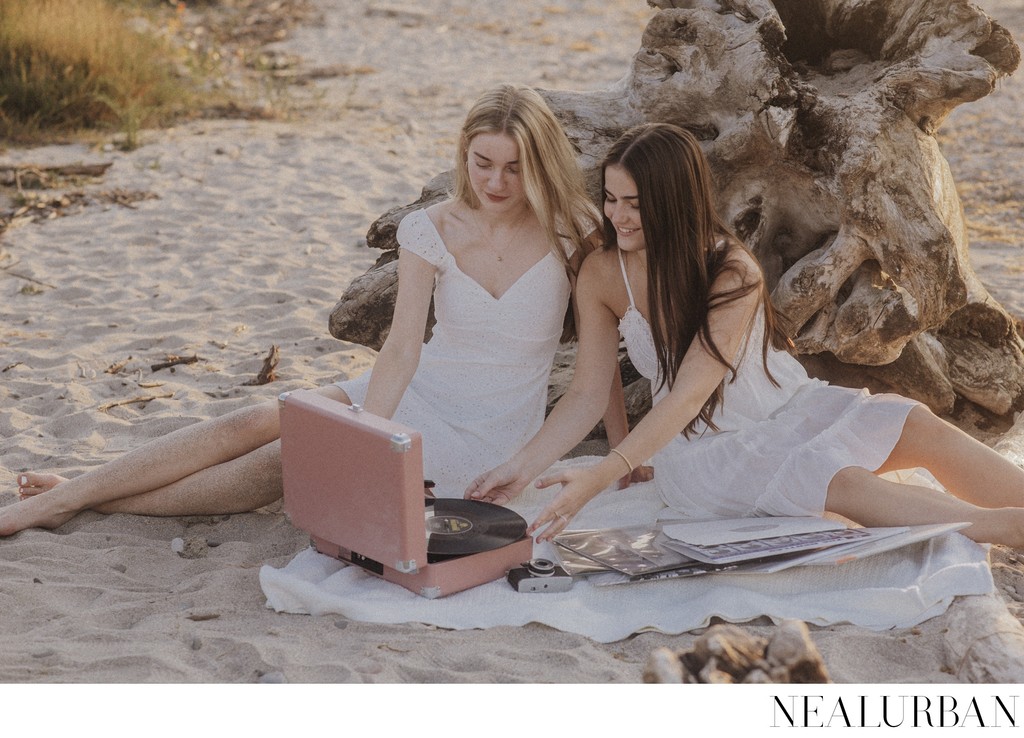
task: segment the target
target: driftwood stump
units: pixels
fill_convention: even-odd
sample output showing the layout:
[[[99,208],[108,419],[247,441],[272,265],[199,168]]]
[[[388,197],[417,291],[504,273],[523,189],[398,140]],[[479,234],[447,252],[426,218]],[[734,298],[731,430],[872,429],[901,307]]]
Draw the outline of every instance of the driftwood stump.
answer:
[[[1017,325],[983,288],[969,264],[962,208],[934,134],[953,107],[989,94],[998,79],[1015,71],[1021,55],[1009,32],[965,0],[651,0],[660,10],[651,20],[626,75],[615,86],[599,92],[542,92],[575,144],[596,196],[597,164],[613,140],[628,127],[643,122],[673,122],[697,134],[712,165],[721,212],[762,263],[776,305],[786,314],[800,357],[811,373],[841,384],[893,390],[922,401],[941,413],[950,413],[959,397],[1002,417],[1024,406],[1024,341]],[[385,213],[370,229],[368,244],[387,250],[377,266],[354,283],[331,314],[330,329],[334,336],[378,348],[386,335],[395,292],[394,232],[404,213],[445,197],[446,174],[430,182],[417,202]]]
[[[827,683],[831,681],[819,652],[811,639],[806,625],[802,621],[791,620],[784,622],[776,628],[770,639],[754,636],[734,625],[716,625],[695,640],[692,650],[678,651],[660,647],[652,652],[644,671],[644,681],[650,683],[704,683],[717,684],[740,683]]]

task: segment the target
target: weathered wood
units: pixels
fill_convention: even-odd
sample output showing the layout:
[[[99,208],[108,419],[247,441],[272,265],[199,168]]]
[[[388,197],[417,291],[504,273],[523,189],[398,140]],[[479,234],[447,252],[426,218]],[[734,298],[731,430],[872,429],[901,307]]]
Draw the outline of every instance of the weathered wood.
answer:
[[[1017,416],[1013,425],[993,446],[994,450],[1002,455],[1019,467],[1024,468],[1024,411]]]
[[[1024,682],[1024,628],[1019,620],[1010,615],[1004,604],[995,593],[958,598],[955,606],[949,609],[946,616],[948,623],[942,632],[944,659],[950,671],[960,682],[974,684],[1008,684]]]
[[[831,681],[821,656],[811,638],[807,627],[802,621],[788,620],[775,627],[769,639],[752,635],[740,627],[732,625],[715,625],[695,640],[691,649],[674,652],[670,649],[660,648],[652,652],[645,667],[643,678],[647,683],[826,683]]]
[[[45,166],[33,165],[0,165],[0,184],[7,186],[47,186],[50,179],[54,177],[62,178],[67,177],[98,177],[103,175],[114,162],[106,162],[95,164],[78,164]]]
[[[897,390],[948,414],[959,397],[1001,416],[1024,406],[1024,341],[1017,326],[981,285],[970,265],[962,207],[934,134],[952,108],[990,93],[998,79],[1015,71],[1021,54],[1007,31],[966,0],[664,0],[648,25],[627,73],[613,88],[595,92],[541,91],[578,149],[595,198],[599,179],[597,164],[610,144],[628,127],[643,122],[672,122],[696,133],[711,164],[722,214],[761,261],[776,305],[784,312],[801,358],[821,376],[838,382]],[[332,334],[348,340],[378,339],[386,333],[395,284],[375,280],[372,316],[363,297],[353,308],[347,292],[331,316]],[[444,196],[434,180],[418,202],[386,213],[371,229],[369,243],[377,248],[394,249],[394,229],[402,214]],[[338,317],[354,309],[360,320]],[[371,319],[386,327],[367,328]]]

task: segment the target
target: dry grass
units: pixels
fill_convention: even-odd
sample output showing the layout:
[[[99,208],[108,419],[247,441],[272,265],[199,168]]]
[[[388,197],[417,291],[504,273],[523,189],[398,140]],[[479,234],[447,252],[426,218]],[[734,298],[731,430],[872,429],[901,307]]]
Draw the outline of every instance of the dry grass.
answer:
[[[1,0],[0,5],[0,137],[28,143],[86,129],[120,129],[124,134],[126,147],[134,148],[141,127],[157,124],[188,108],[194,102],[191,84],[185,78],[183,58],[169,43],[146,29],[146,24],[130,14],[130,5],[109,0]]]

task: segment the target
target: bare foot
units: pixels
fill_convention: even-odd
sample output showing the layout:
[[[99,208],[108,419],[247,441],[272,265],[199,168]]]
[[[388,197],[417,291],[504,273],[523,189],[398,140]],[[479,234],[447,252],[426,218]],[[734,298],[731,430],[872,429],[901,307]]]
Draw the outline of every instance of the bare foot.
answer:
[[[27,472],[16,475],[19,486],[18,494],[21,499],[25,499],[44,492],[48,491],[66,480],[66,478],[52,474],[42,474]]]
[[[76,513],[61,509],[60,501],[63,495],[43,494],[42,491],[19,502],[0,508],[0,537],[12,535],[25,529],[35,527],[51,529],[58,527],[72,518]]]

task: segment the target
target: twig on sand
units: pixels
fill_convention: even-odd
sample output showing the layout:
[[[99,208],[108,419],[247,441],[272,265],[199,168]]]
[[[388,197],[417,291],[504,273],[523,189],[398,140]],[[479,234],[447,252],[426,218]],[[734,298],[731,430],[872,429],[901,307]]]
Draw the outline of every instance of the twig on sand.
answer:
[[[131,209],[137,209],[133,203],[144,200],[155,199],[160,199],[156,193],[145,191],[133,191],[122,188],[118,188],[113,190],[101,192],[98,196],[101,200],[124,207]]]
[[[13,277],[31,282],[51,289],[57,289],[54,285],[42,281],[21,273],[13,271],[8,267],[0,267],[0,270]]]
[[[186,616],[190,621],[200,622],[221,618],[219,613],[208,612],[206,613],[194,613]]]
[[[264,359],[264,363],[260,371],[256,377],[243,383],[243,386],[254,386],[267,384],[276,380],[275,369],[279,361],[279,347],[275,344],[270,347],[268,354]]]
[[[154,372],[179,365],[196,363],[201,359],[196,355],[189,357],[181,357],[173,355],[168,355],[166,361],[151,365],[151,371]]]
[[[120,400],[102,405],[98,408],[101,412],[105,412],[115,407],[141,403],[143,404],[156,399],[168,399],[173,397],[173,393],[164,393],[166,394],[144,396],[140,396],[124,400]]]
[[[103,175],[113,162],[105,162],[97,164],[82,164],[51,166],[23,165],[17,166],[0,166],[0,184],[7,186],[16,185],[19,190],[25,187],[40,186],[48,188],[52,185],[51,178],[86,177],[98,177]]]
[[[122,371],[128,363],[128,362],[132,360],[132,356],[130,356],[125,359],[121,361],[113,363],[104,370],[105,373],[112,374],[116,374]]]
[[[372,74],[377,70],[369,66],[352,66],[345,64],[328,66],[316,67],[308,70],[296,69],[276,69],[268,73],[275,78],[282,79],[299,84],[305,84],[316,80]]]

